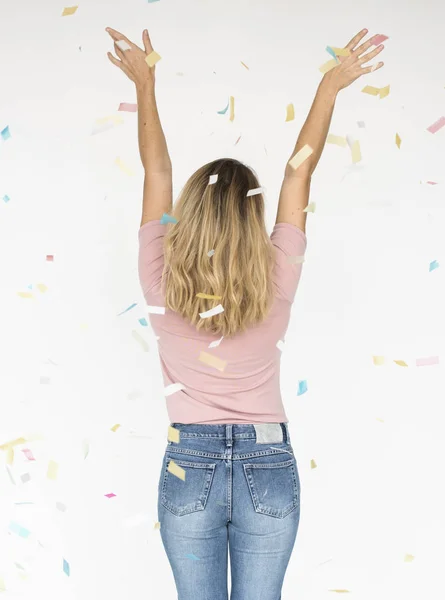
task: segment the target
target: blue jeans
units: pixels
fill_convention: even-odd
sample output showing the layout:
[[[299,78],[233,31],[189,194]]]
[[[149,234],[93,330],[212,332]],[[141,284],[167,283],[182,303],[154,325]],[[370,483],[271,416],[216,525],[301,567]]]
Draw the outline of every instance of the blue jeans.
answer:
[[[300,484],[297,466],[290,441],[287,423],[266,425],[240,424],[187,424],[171,423],[180,433],[179,443],[169,441],[165,452],[158,488],[158,516],[161,537],[173,572],[179,600],[228,600],[228,552],[230,552],[231,586],[230,600],[281,600],[281,591],[285,574],[297,534],[300,512]],[[171,460],[184,470],[184,480],[169,471]]]

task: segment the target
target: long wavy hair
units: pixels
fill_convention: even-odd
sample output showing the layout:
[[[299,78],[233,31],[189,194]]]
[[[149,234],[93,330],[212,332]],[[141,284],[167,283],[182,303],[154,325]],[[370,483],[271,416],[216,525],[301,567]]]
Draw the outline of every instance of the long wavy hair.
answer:
[[[168,224],[164,242],[165,263],[162,279],[166,307],[180,314],[198,329],[229,337],[263,321],[269,312],[273,297],[272,287],[273,247],[266,231],[264,215],[265,211],[263,194],[247,196],[248,191],[260,187],[257,176],[251,168],[234,159],[223,158],[211,162],[198,169],[188,180],[182,190],[171,214],[178,222]],[[225,310],[211,317],[201,318],[199,314],[219,305]],[[196,297],[198,293],[220,296],[220,300]],[[209,183],[212,175],[218,175],[216,183]]]

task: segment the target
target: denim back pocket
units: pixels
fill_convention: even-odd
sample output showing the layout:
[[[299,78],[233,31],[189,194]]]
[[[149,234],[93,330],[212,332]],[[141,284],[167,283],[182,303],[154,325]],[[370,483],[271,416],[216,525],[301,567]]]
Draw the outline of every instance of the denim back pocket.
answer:
[[[244,471],[249,488],[255,511],[260,513],[278,518],[283,518],[300,505],[300,485],[295,458],[282,462],[258,463],[244,464]]]
[[[216,463],[205,463],[180,460],[168,456],[164,463],[164,474],[161,493],[161,502],[164,507],[177,516],[181,516],[205,509],[211,486],[216,465]],[[168,471],[168,464],[172,460],[185,471],[185,481],[184,481]]]

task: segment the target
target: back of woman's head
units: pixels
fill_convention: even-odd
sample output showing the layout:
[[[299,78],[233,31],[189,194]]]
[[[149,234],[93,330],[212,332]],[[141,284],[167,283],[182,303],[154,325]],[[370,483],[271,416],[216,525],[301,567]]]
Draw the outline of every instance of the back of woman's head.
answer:
[[[199,329],[229,337],[251,325],[260,323],[267,316],[272,300],[272,288],[271,273],[273,262],[273,248],[265,228],[264,215],[265,211],[263,194],[247,195],[248,191],[260,187],[256,175],[250,168],[236,160],[224,158],[209,163],[198,169],[187,181],[171,213],[178,223],[169,224],[165,239],[165,264],[163,279],[166,307],[180,314]],[[215,307],[219,304],[223,306],[225,312],[203,319],[198,314]],[[196,297],[198,293],[220,296],[220,299],[203,299]],[[209,183],[212,175],[218,175],[216,183]]]

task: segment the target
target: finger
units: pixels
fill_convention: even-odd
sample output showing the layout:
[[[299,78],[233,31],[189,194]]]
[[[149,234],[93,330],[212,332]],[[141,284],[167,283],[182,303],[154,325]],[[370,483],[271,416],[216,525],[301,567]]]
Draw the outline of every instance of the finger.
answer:
[[[124,40],[125,41],[131,46],[132,46],[133,48],[138,47],[133,43],[125,36],[119,32],[115,30],[110,28],[106,28],[106,30],[115,42],[120,40]]]
[[[107,55],[111,62],[118,67],[128,76],[130,76],[129,73],[129,72],[120,60],[116,59],[109,51],[107,54]]]
[[[381,68],[384,64],[383,62],[379,62],[379,63],[370,67],[363,68],[362,70],[362,74],[366,74],[377,70]]]
[[[116,53],[122,62],[124,60],[125,56],[125,52],[119,48],[119,47],[115,41],[114,44],[114,48]]]
[[[373,45],[372,39],[371,39],[366,42],[360,45],[353,53],[355,56],[359,56],[362,54]]]
[[[345,47],[351,51],[368,32],[368,29],[364,29],[361,31],[353,37]]]
[[[148,30],[144,30],[143,35],[143,40],[144,48],[146,53],[149,54],[153,51],[153,49],[148,32]]]
[[[366,54],[357,61],[361,65],[367,62],[373,58],[378,54],[384,49],[384,45],[380,45],[374,50]]]

